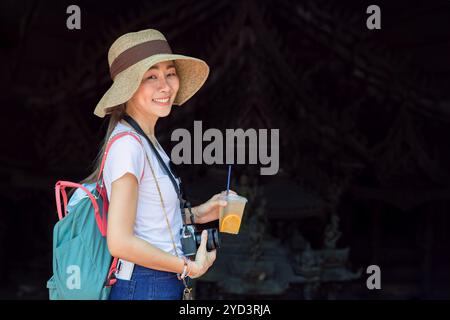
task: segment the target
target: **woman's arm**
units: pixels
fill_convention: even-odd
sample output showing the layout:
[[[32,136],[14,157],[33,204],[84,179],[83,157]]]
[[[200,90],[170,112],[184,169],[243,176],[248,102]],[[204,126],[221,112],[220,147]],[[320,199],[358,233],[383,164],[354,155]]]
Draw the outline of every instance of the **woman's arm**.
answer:
[[[134,235],[134,227],[137,209],[138,193],[138,183],[136,178],[132,173],[128,173],[123,176],[112,183],[110,201],[108,212],[108,217],[107,240],[109,250],[112,256],[126,260],[148,268],[177,273],[181,273],[184,266],[184,260],[162,250],[139,238]]]
[[[108,212],[108,218],[107,241],[109,250],[112,256],[123,259],[148,268],[182,274],[185,262],[183,258],[175,256],[162,250],[139,238],[134,235],[134,227],[136,215],[138,196],[138,184],[137,179],[132,173],[127,173],[112,183],[110,202]],[[207,238],[207,232],[203,232],[200,246],[198,248],[195,261],[188,261],[189,276],[192,278],[197,278],[203,275],[211,266],[216,258],[216,251],[207,252],[206,248]]]
[[[205,215],[201,215],[197,212],[199,212],[199,207],[201,206],[196,206],[191,208],[192,212],[193,216],[194,214],[194,219],[196,224],[203,224],[219,219],[219,216],[216,217],[216,214],[210,215],[212,216],[205,217]],[[186,207],[185,210],[186,224],[191,224],[192,222],[190,218],[190,214],[188,209]]]

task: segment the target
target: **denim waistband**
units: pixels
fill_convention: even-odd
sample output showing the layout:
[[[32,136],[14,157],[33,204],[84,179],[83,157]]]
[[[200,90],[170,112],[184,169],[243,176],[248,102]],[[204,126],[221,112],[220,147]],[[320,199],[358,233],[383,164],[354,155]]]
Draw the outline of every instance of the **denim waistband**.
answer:
[[[165,276],[171,276],[176,277],[177,275],[176,273],[164,271],[157,270],[149,268],[139,265],[135,264],[134,267],[133,274],[137,274],[154,275],[158,277]]]
[[[112,288],[109,300],[116,300],[180,300],[184,289],[184,285],[182,281],[178,280],[176,273],[156,270],[138,265],[134,265],[133,273],[130,280],[118,280]]]

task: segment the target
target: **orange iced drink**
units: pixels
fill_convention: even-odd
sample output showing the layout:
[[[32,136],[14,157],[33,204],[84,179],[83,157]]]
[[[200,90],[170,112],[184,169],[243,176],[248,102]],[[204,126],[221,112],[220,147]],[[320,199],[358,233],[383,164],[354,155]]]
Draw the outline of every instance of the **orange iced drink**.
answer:
[[[228,196],[223,196],[220,198],[227,201],[227,206],[220,209],[219,222],[219,231],[224,233],[237,234],[239,233],[242,218],[247,199],[241,196],[233,194],[229,194]]]

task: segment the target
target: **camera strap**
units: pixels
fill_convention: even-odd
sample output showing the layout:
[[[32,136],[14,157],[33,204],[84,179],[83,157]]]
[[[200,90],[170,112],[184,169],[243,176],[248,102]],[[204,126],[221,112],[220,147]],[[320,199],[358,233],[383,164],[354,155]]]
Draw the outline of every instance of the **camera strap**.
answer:
[[[180,182],[180,188],[178,185],[171,170],[169,169],[159,153],[154,145],[136,121],[132,117],[127,114],[123,115],[123,119],[127,122],[141,135],[146,139],[159,162],[161,166],[166,173],[170,179],[174,187],[180,202],[180,209],[182,217],[183,224],[186,225],[185,212],[185,208],[187,208],[189,212],[189,215],[191,223],[195,223],[193,214],[191,209],[191,205],[189,201],[187,201],[181,179],[178,175],[176,176]],[[170,163],[172,163],[170,159]]]

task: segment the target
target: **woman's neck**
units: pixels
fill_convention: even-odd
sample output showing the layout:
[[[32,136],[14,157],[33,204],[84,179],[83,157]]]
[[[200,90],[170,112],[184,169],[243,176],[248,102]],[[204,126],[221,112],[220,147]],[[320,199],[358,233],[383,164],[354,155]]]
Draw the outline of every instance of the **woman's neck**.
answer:
[[[156,138],[154,134],[152,133],[148,133],[144,131],[144,132],[150,140],[154,145],[158,145],[157,139]],[[122,123],[122,124],[131,128],[133,128],[132,126],[125,121],[123,120],[121,120],[120,123]],[[139,123],[138,121],[139,126],[141,126],[141,129],[142,127]]]
[[[158,119],[158,117],[147,117],[143,115],[136,113],[131,110],[127,111],[128,115],[134,119],[139,125],[146,135],[154,137],[155,130],[155,126]],[[122,121],[123,124],[130,126],[126,121]]]

